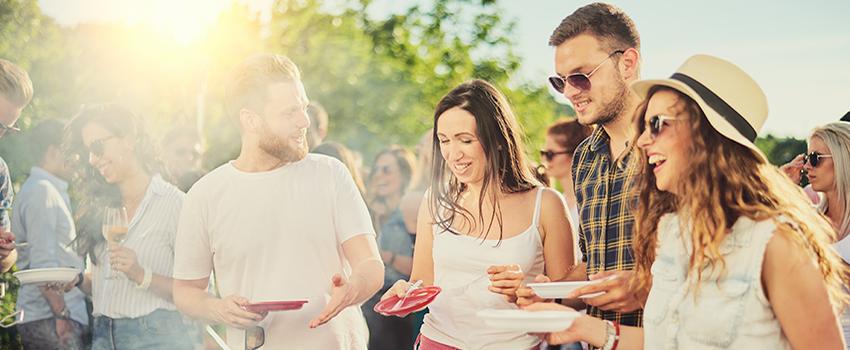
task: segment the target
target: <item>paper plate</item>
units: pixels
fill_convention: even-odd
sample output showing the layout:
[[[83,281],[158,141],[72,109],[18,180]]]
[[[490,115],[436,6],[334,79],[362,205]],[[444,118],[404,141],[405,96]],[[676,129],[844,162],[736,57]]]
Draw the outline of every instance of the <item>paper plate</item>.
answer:
[[[487,309],[477,312],[477,317],[483,321],[488,326],[494,329],[508,331],[515,331],[533,333],[545,333],[562,331],[568,329],[576,318],[580,317],[581,313],[574,311],[531,311],[515,309]]]
[[[596,280],[594,281],[577,281],[559,282],[537,283],[532,283],[526,284],[539,296],[547,299],[566,298],[571,294],[573,290],[600,282],[605,280]],[[579,298],[590,298],[605,294],[605,292],[598,292],[579,296]]]
[[[80,271],[73,268],[38,268],[19,271],[13,274],[19,281],[21,285],[30,284],[55,283],[53,282],[65,283],[72,282],[76,277]]]

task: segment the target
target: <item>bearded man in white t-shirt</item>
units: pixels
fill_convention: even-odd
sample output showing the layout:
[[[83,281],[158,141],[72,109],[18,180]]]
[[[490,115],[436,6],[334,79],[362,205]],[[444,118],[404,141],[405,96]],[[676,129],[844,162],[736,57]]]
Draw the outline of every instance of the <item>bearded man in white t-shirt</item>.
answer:
[[[377,249],[374,230],[365,204],[345,166],[334,158],[307,153],[306,132],[310,124],[306,111],[309,102],[296,67],[287,57],[262,53],[252,57],[238,66],[225,89],[227,111],[239,119],[242,147],[238,157],[214,170],[197,182],[189,192],[182,210],[175,248],[174,299],[181,312],[210,323],[227,325],[227,343],[233,350],[257,346],[258,335],[264,338],[265,349],[367,349],[368,332],[359,306],[382,286],[384,268]],[[254,313],[246,310],[248,304],[267,301],[284,301],[304,299],[309,301],[299,310]],[[222,299],[209,295],[207,289],[212,270]]]

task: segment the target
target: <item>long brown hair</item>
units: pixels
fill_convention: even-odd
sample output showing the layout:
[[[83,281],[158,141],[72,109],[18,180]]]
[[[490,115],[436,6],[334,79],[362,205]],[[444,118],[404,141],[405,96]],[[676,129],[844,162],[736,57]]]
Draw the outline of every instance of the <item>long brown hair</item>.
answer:
[[[439,101],[434,116],[432,181],[429,208],[430,214],[442,230],[458,234],[451,227],[458,214],[472,227],[476,227],[476,223],[470,211],[460,205],[459,201],[467,186],[459,181],[446,167],[446,162],[440,154],[440,144],[437,138],[437,124],[440,117],[447,111],[455,107],[463,109],[473,115],[476,123],[476,133],[487,159],[482,189],[478,204],[480,216],[478,222],[483,229],[485,220],[482,210],[485,199],[488,195],[494,204],[487,229],[481,231],[483,239],[495,221],[499,223],[499,243],[502,237],[502,219],[496,191],[504,193],[522,193],[542,185],[530,171],[523,141],[523,133],[505,97],[491,84],[483,80],[473,80],[457,86]]]
[[[75,214],[75,221],[77,235],[72,244],[78,254],[89,257],[93,263],[98,264],[95,251],[104,240],[101,231],[103,208],[111,206],[120,206],[122,198],[118,187],[108,183],[93,166],[88,163],[89,151],[82,141],[82,129],[90,123],[96,123],[119,137],[132,136],[136,141],[134,152],[144,171],[152,175],[163,172],[155,147],[145,128],[143,121],[127,109],[119,105],[108,103],[81,107],[80,111],[66,127],[63,145],[66,153],[70,155],[70,165],[74,172],[72,179],[74,193],[79,199],[79,206]]]
[[[645,151],[638,152],[638,174],[632,186],[638,197],[633,244],[636,262],[636,289],[645,293],[649,290],[651,278],[650,268],[655,259],[658,223],[663,214],[678,212],[687,218],[693,249],[689,262],[688,277],[698,290],[705,266],[710,274],[725,274],[725,262],[719,249],[733,224],[742,216],[757,221],[783,218],[783,223],[777,225],[777,234],[786,234],[803,250],[816,260],[827,286],[833,307],[839,308],[848,301],[844,288],[847,269],[830,246],[835,233],[827,220],[813,208],[802,190],[785,177],[779,170],[747,147],[729,141],[712,127],[695,101],[680,92],[666,87],[653,87],[635,114],[637,137],[645,130],[644,119],[650,97],[658,91],[672,91],[679,96],[679,107],[691,129],[692,141],[689,151],[689,166],[677,185],[677,192],[689,194],[681,197],[658,190]]]

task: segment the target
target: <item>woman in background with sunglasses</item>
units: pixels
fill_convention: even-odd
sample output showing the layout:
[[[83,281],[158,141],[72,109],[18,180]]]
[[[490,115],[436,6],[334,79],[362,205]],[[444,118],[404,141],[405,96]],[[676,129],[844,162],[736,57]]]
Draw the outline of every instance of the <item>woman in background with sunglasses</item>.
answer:
[[[806,171],[810,186],[818,195],[817,207],[830,221],[837,234],[834,246],[846,263],[850,263],[850,216],[850,122],[833,122],[814,129],[811,134],[808,141],[808,153],[798,156],[794,161],[782,167],[793,181],[800,183],[800,169]],[[846,340],[850,337],[850,309],[842,315],[842,324]]]
[[[689,58],[670,79],[637,81],[631,88],[645,100],[636,113],[639,174],[632,188],[640,196],[637,204],[634,245],[636,272],[633,288],[638,296],[646,296],[643,328],[621,326],[617,323],[579,316],[567,330],[550,334],[549,340],[555,343],[583,340],[598,348],[623,350],[642,349],[843,349],[844,344],[835,313],[847,305],[847,269],[829,246],[832,231],[828,223],[807,202],[802,192],[770,164],[754,142],[767,117],[767,101],[759,85],[736,65],[711,56],[699,55]],[[549,310],[565,308],[552,302],[529,305],[528,310]]]
[[[541,163],[546,167],[546,175],[555,179],[562,188],[562,192],[567,206],[567,213],[573,233],[574,241],[578,242],[579,226],[579,216],[572,174],[573,154],[580,143],[590,136],[593,130],[591,127],[579,123],[577,119],[558,121],[548,127],[545,142],[545,148],[540,151]]]
[[[827,216],[830,220],[837,233],[836,240],[836,248],[846,262],[850,263],[850,239],[847,238],[850,233],[850,122],[835,122],[814,129],[809,138],[809,151],[806,155],[804,168],[812,188],[819,193],[820,199],[818,206],[819,211]]]
[[[72,156],[73,183],[80,202],[76,217],[77,236],[72,243],[80,254],[89,258],[93,265],[83,283],[83,290],[92,296],[94,321],[92,349],[193,349],[189,331],[172,301],[172,285],[173,251],[178,218],[185,194],[161,178],[152,144],[139,119],[122,107],[113,104],[84,107],[68,126],[66,133],[66,146]],[[126,236],[121,243],[107,243],[103,236],[106,208],[122,208],[126,210]]]
[[[373,219],[374,227],[378,230],[388,221],[393,212],[398,209],[401,198],[405,193],[410,183],[415,163],[415,157],[411,152],[399,146],[391,146],[390,148],[383,150],[376,155],[375,160],[369,174],[366,188],[367,192],[366,201]]]
[[[411,316],[403,318],[389,317],[378,314],[372,309],[380,300],[380,296],[389,289],[396,280],[409,278],[413,262],[413,235],[407,229],[400,206],[401,200],[408,189],[414,172],[415,160],[413,153],[399,146],[393,146],[378,153],[369,175],[369,181],[367,189],[368,197],[367,203],[378,235],[378,243],[382,259],[385,266],[384,284],[381,290],[361,306],[370,332],[369,350],[383,350],[408,349],[412,347],[414,338],[413,320]]]

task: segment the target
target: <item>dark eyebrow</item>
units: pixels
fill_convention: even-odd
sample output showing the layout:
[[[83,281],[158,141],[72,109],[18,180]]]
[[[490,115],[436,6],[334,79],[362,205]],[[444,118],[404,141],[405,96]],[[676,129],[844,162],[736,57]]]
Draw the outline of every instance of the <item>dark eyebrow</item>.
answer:
[[[588,72],[593,69],[590,64],[584,64],[577,67],[569,73],[572,73],[570,74],[577,73],[582,73],[586,74],[586,72]]]

